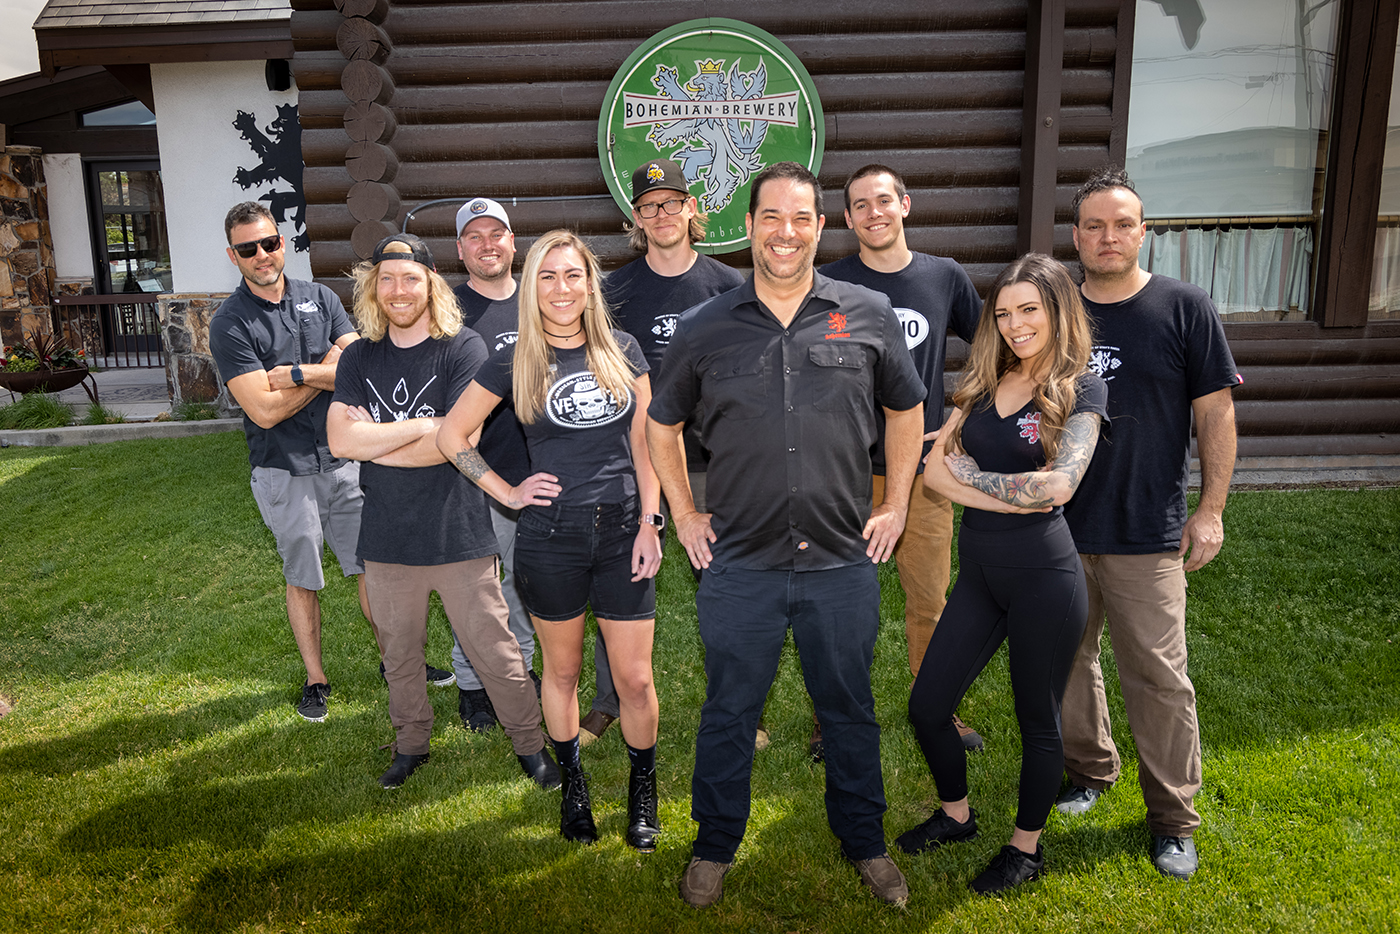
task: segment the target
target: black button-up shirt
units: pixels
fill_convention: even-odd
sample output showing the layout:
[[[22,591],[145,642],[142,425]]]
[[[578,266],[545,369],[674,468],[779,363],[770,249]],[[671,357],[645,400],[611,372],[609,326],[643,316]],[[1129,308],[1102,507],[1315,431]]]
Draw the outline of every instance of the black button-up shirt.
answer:
[[[886,296],[860,286],[828,279],[818,273],[802,306],[786,329],[757,299],[752,280],[689,311],[679,320],[648,413],[660,424],[682,423],[701,404],[700,435],[711,455],[705,499],[717,540],[711,550],[717,564],[750,569],[824,570],[868,561],[861,533],[872,512],[872,453],[877,437],[876,406],[903,412],[923,402],[927,394],[912,362],[899,322]]]
[[[281,303],[272,303],[252,294],[244,280],[222,304],[210,322],[210,349],[223,382],[260,369],[269,371],[280,365],[319,363],[337,339],[355,330],[338,297],[322,284],[287,278]],[[325,422],[333,393],[322,391],[298,412],[269,429],[260,428],[245,413],[244,424],[251,465],[283,469],[298,477],[339,469],[346,461],[330,455]]]

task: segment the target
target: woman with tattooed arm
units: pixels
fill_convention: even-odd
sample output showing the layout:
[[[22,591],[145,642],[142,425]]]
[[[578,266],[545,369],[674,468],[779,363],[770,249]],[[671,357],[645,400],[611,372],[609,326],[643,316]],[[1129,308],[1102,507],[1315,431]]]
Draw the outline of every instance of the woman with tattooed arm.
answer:
[[[976,814],[968,804],[966,755],[951,717],[961,699],[1003,641],[1008,641],[1010,671],[1023,747],[1017,816],[1011,840],[971,884],[977,893],[991,895],[1036,878],[1045,866],[1039,837],[1058,790],[1063,767],[1059,706],[1088,612],[1083,570],[1060,507],[1074,495],[1093,453],[1106,412],[1107,388],[1087,367],[1091,348],[1091,330],[1079,293],[1063,266],[1046,255],[1027,254],[1000,273],[988,293],[953,409],[926,462],[925,484],[964,507],[959,540],[959,575],[911,692],[909,716],[944,805],[928,819],[896,840],[910,854],[977,836]]]

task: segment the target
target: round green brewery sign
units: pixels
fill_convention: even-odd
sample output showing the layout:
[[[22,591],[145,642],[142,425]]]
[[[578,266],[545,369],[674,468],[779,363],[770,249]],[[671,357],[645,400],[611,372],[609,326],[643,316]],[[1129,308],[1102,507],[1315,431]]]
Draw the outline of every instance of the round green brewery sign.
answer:
[[[824,148],[824,121],[820,101],[807,71],[793,53],[769,33],[748,24],[723,18],[704,18],[679,24],[654,35],[630,56],[611,82],[600,115],[598,135],[599,156],[607,183],[620,208],[630,217],[632,172],[649,159],[668,158],[681,166],[692,194],[709,217],[706,240],[696,247],[706,253],[732,252],[748,246],[744,223],[752,177],[774,162],[795,161],[818,173]]]

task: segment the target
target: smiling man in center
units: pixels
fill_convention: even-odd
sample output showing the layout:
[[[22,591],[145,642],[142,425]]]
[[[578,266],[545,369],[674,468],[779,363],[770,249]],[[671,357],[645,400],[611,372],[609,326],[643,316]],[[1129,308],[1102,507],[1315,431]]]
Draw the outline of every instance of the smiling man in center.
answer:
[[[809,170],[786,161],[767,168],[754,179],[746,221],[755,270],[750,282],[701,304],[680,319],[648,413],[647,441],[682,543],[693,565],[706,569],[696,598],[700,633],[706,652],[707,698],[701,714],[692,787],[692,814],[700,829],[679,890],[686,903],[702,908],[717,901],[748,822],[755,729],[790,627],[807,687],[826,737],[827,820],[866,885],[885,902],[901,905],[909,898],[906,881],[887,853],[882,824],[885,802],[870,672],[879,620],[878,562],[888,560],[902,531],[921,444],[925,390],[910,357],[897,316],[884,295],[816,274],[812,263],[824,221],[821,186]],[[688,482],[680,433],[699,403],[701,440],[710,453],[705,514],[696,510]],[[876,405],[884,406],[887,475],[885,503],[873,507],[871,449],[877,438]]]

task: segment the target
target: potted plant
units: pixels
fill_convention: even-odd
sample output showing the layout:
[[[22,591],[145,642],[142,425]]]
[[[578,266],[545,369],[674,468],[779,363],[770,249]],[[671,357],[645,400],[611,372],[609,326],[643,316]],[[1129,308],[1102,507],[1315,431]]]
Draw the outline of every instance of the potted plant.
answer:
[[[91,376],[84,350],[70,348],[47,333],[25,332],[23,340],[18,344],[5,346],[0,361],[0,386],[18,394],[36,391],[56,393],[81,384],[93,402],[97,402],[95,379],[91,387],[82,382]]]

